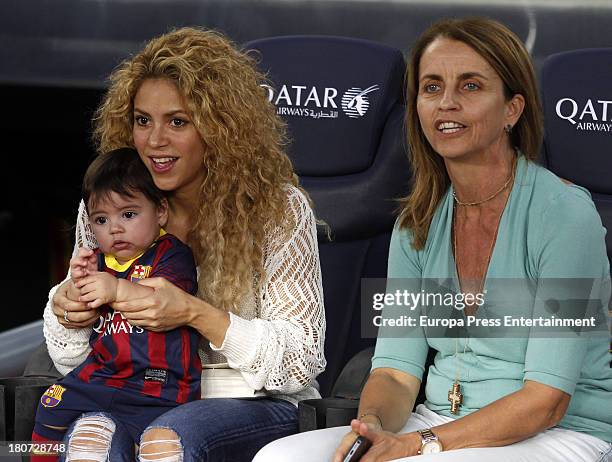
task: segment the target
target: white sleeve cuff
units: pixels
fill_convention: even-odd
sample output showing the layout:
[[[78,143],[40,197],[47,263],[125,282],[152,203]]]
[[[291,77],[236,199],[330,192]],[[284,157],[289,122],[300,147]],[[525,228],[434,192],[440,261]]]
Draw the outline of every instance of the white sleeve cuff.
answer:
[[[52,310],[52,300],[55,293],[60,284],[50,289],[49,299],[43,313],[43,331],[48,351],[53,362],[58,371],[64,375],[82,363],[89,353],[89,338],[93,328],[72,329],[68,329],[62,326],[58,321]]]
[[[258,342],[258,323],[254,320],[247,320],[230,312],[230,324],[228,328],[223,343],[219,348],[210,342],[211,349],[219,352],[227,358],[229,366],[233,368],[247,367],[254,361]]]

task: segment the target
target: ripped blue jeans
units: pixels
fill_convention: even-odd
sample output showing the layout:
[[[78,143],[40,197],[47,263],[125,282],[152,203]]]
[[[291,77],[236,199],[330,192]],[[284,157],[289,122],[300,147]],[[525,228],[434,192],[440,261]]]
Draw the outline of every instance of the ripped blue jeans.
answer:
[[[285,401],[269,398],[251,400],[224,398],[222,399],[208,399],[187,403],[174,408],[155,419],[146,429],[157,428],[169,429],[178,435],[178,441],[170,445],[170,450],[159,451],[146,451],[137,459],[146,462],[155,460],[166,462],[250,462],[256,453],[267,443],[298,432],[298,415],[296,406]],[[105,439],[111,444],[102,451],[87,451],[92,460],[119,462],[133,462],[135,458],[134,442],[125,427],[108,413],[97,412],[84,415],[73,424],[66,433],[64,441],[69,449],[62,461],[68,461],[82,455],[79,446],[84,434],[92,430],[106,434]],[[141,451],[149,443],[141,444]]]
[[[75,460],[89,460],[93,462],[105,462],[109,461],[118,462],[133,462],[135,458],[135,446],[134,441],[126,427],[109,413],[105,412],[90,412],[84,414],[71,424],[65,434],[63,441],[67,449],[65,453],[60,454],[59,462],[68,462]]]
[[[168,411],[153,421],[148,428],[165,428],[173,431],[179,436],[179,443],[175,455],[162,460],[168,462],[250,462],[257,452],[269,442],[296,433],[298,429],[298,414],[296,406],[283,400],[269,398],[259,399],[242,399],[220,398],[190,402]],[[141,453],[140,460],[144,462],[155,460],[155,456],[146,456]]]

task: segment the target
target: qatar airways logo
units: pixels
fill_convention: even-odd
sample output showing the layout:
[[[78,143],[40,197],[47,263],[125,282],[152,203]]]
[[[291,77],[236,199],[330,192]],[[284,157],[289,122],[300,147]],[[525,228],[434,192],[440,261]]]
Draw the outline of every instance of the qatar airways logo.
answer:
[[[595,131],[612,133],[612,109],[608,113],[608,106],[612,104],[612,100],[597,100],[587,99],[586,102],[582,101],[577,101],[568,97],[557,100],[556,113],[559,118],[566,120],[579,131]]]
[[[360,118],[366,115],[370,106],[370,97],[380,89],[379,85],[372,85],[365,88],[352,87],[340,93],[339,89],[332,87],[321,87],[301,85],[282,85],[278,90],[267,84],[260,85],[267,91],[269,101],[276,106],[278,115],[284,116],[307,117],[315,119],[336,119],[343,113],[350,118]],[[341,108],[342,112],[337,109]]]
[[[369,103],[368,94],[378,90],[380,86],[376,85],[373,85],[365,89],[355,87],[351,88],[345,92],[342,98],[342,108],[347,115],[352,118],[357,118],[365,115],[369,107]]]
[[[104,316],[100,316],[97,324],[93,328],[94,331],[103,336],[120,333],[131,334],[135,333],[138,334],[144,333],[144,329],[138,326],[134,327],[128,322],[122,313],[111,310]]]

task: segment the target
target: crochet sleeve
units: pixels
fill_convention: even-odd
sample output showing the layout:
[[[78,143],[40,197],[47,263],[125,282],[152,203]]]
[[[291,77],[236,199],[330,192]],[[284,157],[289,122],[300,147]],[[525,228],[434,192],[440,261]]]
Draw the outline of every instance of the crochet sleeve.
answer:
[[[241,371],[243,376],[252,388],[287,394],[295,393],[312,384],[316,376],[324,370],[326,364],[324,353],[325,318],[315,216],[304,195],[296,188],[290,188],[288,194],[288,212],[294,219],[295,225],[289,238],[283,238],[280,229],[270,236],[271,245],[265,259],[266,274],[263,286],[258,296],[261,308],[259,317],[249,321],[230,312],[231,322],[221,348],[211,347],[225,355],[230,366]]]
[[[58,321],[52,310],[52,299],[60,284],[50,289],[48,301],[44,310],[43,319],[43,331],[49,354],[55,366],[60,373],[65,375],[84,361],[90,350],[89,339],[92,329],[88,328],[78,329],[65,329]],[[73,257],[79,247],[85,247],[93,249],[98,247],[95,237],[91,229],[83,200],[79,206],[76,224],[76,237]],[[70,278],[70,272],[66,278],[62,283]]]

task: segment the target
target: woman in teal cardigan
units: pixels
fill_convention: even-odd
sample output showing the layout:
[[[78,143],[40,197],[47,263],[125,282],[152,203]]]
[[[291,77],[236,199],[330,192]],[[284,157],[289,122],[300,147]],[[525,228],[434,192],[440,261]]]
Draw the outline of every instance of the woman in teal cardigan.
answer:
[[[612,456],[612,389],[608,303],[610,295],[609,270],[604,239],[605,232],[588,191],[561,179],[533,162],[541,147],[542,117],[532,64],[522,42],[504,26],[490,19],[443,20],[426,31],[415,44],[409,65],[407,125],[414,187],[402,206],[390,245],[387,294],[406,290],[416,294],[431,291],[432,281],[451,281],[449,289],[472,296],[469,303],[444,309],[421,305],[411,312],[396,301],[384,309],[370,376],[361,396],[358,418],[348,427],[323,430],[284,438],[262,449],[254,461],[281,460],[305,461],[326,460],[342,461],[359,435],[372,443],[362,462],[394,460],[422,454],[422,461],[603,461]],[[544,322],[521,329],[492,325],[484,329],[442,330],[419,325],[423,312],[442,320],[473,321],[555,319],[550,310],[554,309],[559,320],[585,319],[597,325],[589,330],[547,327]],[[437,350],[434,364],[427,372],[426,402],[413,409],[425,369],[428,348]],[[399,313],[410,314],[415,321],[414,327],[393,327],[389,320]]]

